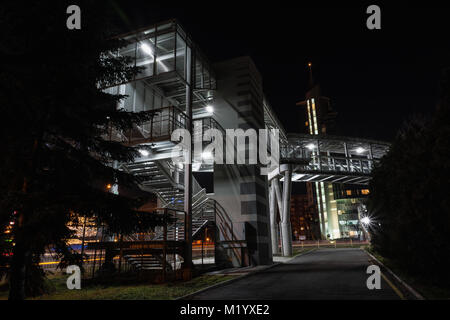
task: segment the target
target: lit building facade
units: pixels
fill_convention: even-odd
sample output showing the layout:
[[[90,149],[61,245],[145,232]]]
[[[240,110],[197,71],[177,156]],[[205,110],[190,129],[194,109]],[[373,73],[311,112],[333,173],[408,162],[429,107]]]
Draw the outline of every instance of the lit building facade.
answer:
[[[367,186],[361,187],[353,185],[342,185],[338,183],[334,183],[320,181],[316,182],[307,182],[307,193],[312,197],[317,208],[320,223],[321,237],[324,239],[333,239],[353,237],[360,237],[358,208],[364,203],[364,199],[369,193]],[[336,125],[335,121],[337,114],[330,103],[330,99],[321,95],[320,89],[319,85],[314,85],[306,94],[306,99],[296,104],[305,107],[306,114],[303,119],[307,133],[313,136],[320,136],[336,133]],[[346,157],[365,158],[370,157],[370,151],[362,148],[355,148],[350,151],[345,143],[344,145]],[[320,157],[320,150],[312,150],[313,156]],[[322,156],[326,156],[330,157],[330,152]],[[351,163],[347,164],[351,167]]]
[[[309,91],[305,101],[307,135],[287,135],[263,92],[263,78],[250,57],[240,57],[213,64],[209,61],[176,20],[169,20],[123,36],[129,44],[120,50],[108,54],[130,57],[133,65],[141,68],[141,72],[132,80],[103,89],[107,92],[126,96],[118,103],[117,108],[132,112],[152,111],[152,118],[147,122],[135,125],[129,130],[111,129],[106,139],[138,147],[140,154],[133,162],[111,164],[140,178],[140,188],[155,195],[157,210],[173,213],[175,222],[166,228],[167,240],[173,240],[173,257],[168,260],[174,269],[192,262],[192,244],[207,242],[214,236],[214,262],[220,266],[236,266],[270,264],[274,254],[292,255],[292,223],[298,237],[317,238],[340,238],[348,229],[340,229],[339,203],[334,194],[332,181],[367,184],[374,161],[385,153],[386,145],[377,145],[373,158],[369,141],[352,141],[344,137],[331,137],[325,134],[332,130],[335,116],[328,99],[321,96],[318,86]],[[280,149],[273,149],[271,144],[265,147],[270,154],[280,159],[275,165],[250,163],[251,150],[257,149],[249,138],[244,138],[245,151],[237,155],[235,147],[239,140],[229,149],[226,130],[256,132],[261,129],[277,130]],[[291,218],[291,182],[307,182],[308,187],[306,212],[297,218]],[[225,164],[211,160],[216,150],[208,155],[201,148],[216,140],[223,141],[224,158],[232,151],[234,160],[245,158],[241,165],[236,161]],[[171,135],[186,129],[192,139],[188,153],[193,162],[175,161],[184,154],[176,148],[179,142],[185,142],[183,137]],[[164,240],[163,228],[146,234],[131,235],[123,242]],[[209,173],[214,189],[208,193],[196,176]],[[221,138],[204,135],[208,129],[223,133]],[[353,160],[354,150],[363,145],[365,150]],[[111,192],[121,193],[120,186],[111,185]],[[320,222],[320,230],[312,228],[311,221]],[[117,235],[108,236],[106,242],[112,242],[118,239]],[[113,246],[109,244],[94,246],[100,249]],[[159,250],[151,255],[167,254],[164,250]],[[297,206],[305,208],[305,201],[301,200]],[[137,260],[132,255],[128,262]],[[201,154],[195,150],[199,144]]]

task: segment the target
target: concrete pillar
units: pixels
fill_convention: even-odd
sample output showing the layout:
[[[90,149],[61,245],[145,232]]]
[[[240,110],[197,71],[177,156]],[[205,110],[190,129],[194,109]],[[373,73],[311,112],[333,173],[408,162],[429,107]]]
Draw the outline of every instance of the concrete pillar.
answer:
[[[242,231],[242,235],[237,234],[236,239],[246,241],[250,264],[257,265],[272,264],[272,244],[270,226],[270,213],[268,199],[268,180],[266,175],[261,175],[261,165],[250,165],[248,157],[246,152],[246,164],[234,165],[224,165],[224,172],[216,172],[219,165],[215,165],[214,174],[214,184],[215,198],[223,207],[233,222],[236,234]],[[220,123],[224,129],[264,129],[264,97],[262,87],[262,79],[256,67],[249,57],[241,57],[215,64],[214,68],[217,76],[217,90],[214,101],[214,116]],[[227,155],[231,150],[228,142],[225,149]],[[250,149],[250,146],[246,145],[246,150]]]
[[[278,178],[274,178],[272,181],[273,186],[274,184],[275,190],[275,196],[278,209],[278,212],[280,212],[280,218],[282,219],[283,206],[282,205],[282,199],[281,190]],[[276,227],[278,227],[277,232],[277,233],[281,239],[283,238],[282,231],[283,230],[280,230],[278,226]],[[283,242],[281,242],[281,245],[283,251]]]
[[[292,256],[292,235],[290,217],[290,206],[291,190],[291,186],[292,170],[289,164],[287,169],[284,174],[283,199],[282,221],[281,225],[282,229],[283,254],[283,256]]]
[[[270,224],[272,249],[272,253],[274,254],[278,254],[279,252],[279,235],[278,231],[277,212],[276,196],[275,189],[275,184],[273,180],[270,186],[269,195],[270,217]]]

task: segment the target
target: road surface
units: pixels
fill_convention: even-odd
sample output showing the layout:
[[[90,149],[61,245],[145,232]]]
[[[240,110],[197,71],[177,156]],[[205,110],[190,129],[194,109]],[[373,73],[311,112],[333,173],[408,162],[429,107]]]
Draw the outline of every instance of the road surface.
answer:
[[[400,299],[395,290],[381,276],[381,290],[369,290],[366,285],[367,278],[371,275],[366,274],[366,269],[369,264],[369,257],[363,250],[354,248],[333,249],[320,249],[297,257],[288,262],[219,287],[208,290],[191,297],[193,299],[206,299],[210,300],[223,299],[250,299],[254,300],[267,299],[283,300],[298,299],[382,299]]]

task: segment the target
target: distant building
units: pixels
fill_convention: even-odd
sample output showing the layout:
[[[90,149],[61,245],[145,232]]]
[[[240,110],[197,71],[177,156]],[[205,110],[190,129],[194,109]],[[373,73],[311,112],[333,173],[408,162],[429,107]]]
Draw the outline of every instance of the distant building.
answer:
[[[318,215],[316,206],[313,199],[304,194],[291,195],[290,211],[291,215],[290,216],[292,228],[293,238],[294,241],[303,240],[313,240],[320,239],[320,229]]]
[[[353,185],[350,186],[337,183],[321,182],[307,182],[307,196],[313,204],[318,213],[318,217],[320,222],[320,231],[322,239],[332,239],[354,237],[361,237],[362,233],[359,221],[360,216],[358,212],[364,203],[364,198],[368,196],[369,190],[367,186],[361,187]],[[336,124],[337,113],[333,108],[329,98],[322,96],[319,85],[313,85],[311,76],[310,90],[308,90],[305,96],[305,100],[297,103],[296,105],[304,107],[306,112],[303,113],[301,121],[305,126],[306,133],[312,135],[320,135],[335,134],[337,129]]]

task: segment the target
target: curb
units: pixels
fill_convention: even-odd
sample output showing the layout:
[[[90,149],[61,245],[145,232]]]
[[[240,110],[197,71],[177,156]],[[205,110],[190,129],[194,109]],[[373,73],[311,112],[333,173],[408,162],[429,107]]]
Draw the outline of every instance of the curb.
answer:
[[[380,265],[397,281],[418,300],[425,300],[425,298],[410,286],[404,281],[400,278],[391,270],[382,263],[374,256],[366,250],[364,250],[370,257]]]
[[[242,279],[259,273],[280,265],[284,263],[278,262],[280,263],[273,263],[273,264],[261,269],[252,272],[246,273],[248,274],[238,276],[232,279],[227,280],[201,289],[195,292],[179,297],[173,300],[188,300],[192,297],[196,295],[211,289],[223,286]],[[305,255],[316,250],[315,248],[305,253],[301,252],[284,262],[288,262],[290,261],[298,256],[305,254]]]

